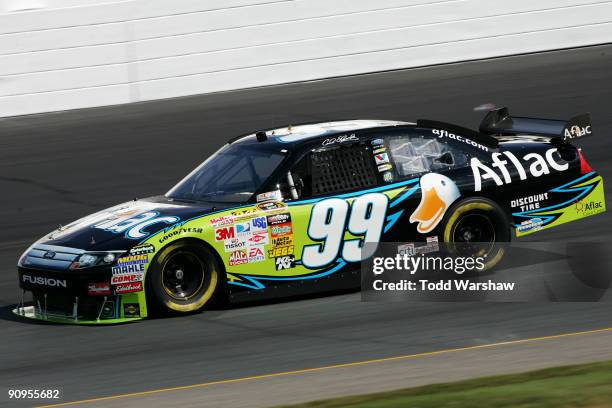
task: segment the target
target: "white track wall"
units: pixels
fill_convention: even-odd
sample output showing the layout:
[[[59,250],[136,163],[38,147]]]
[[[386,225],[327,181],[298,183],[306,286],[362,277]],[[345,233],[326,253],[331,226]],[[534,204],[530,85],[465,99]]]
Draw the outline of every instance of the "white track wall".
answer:
[[[612,42],[612,1],[578,0],[176,0],[131,0],[114,2],[102,0],[0,0],[0,116],[8,116],[142,101],[378,71]]]

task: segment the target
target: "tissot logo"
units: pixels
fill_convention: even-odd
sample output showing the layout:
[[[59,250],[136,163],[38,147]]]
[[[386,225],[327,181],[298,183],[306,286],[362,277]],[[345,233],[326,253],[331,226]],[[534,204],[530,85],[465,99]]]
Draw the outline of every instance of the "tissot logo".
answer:
[[[57,279],[51,278],[47,278],[39,276],[32,276],[23,274],[22,278],[23,282],[38,285],[53,287],[61,287],[66,288],[67,284],[66,280]]]
[[[562,162],[557,162],[554,156],[559,156],[558,152],[556,148],[552,148],[545,152],[545,157],[537,153],[529,153],[522,157],[522,161],[517,158],[512,152],[506,151],[502,153],[493,153],[491,167],[483,163],[477,158],[472,158],[470,162],[474,177],[474,191],[481,191],[482,180],[492,179],[497,186],[501,186],[512,183],[510,172],[507,167],[510,163],[516,170],[519,176],[520,180],[526,180],[530,176],[536,178],[550,173],[550,168],[559,171],[566,171],[569,167],[568,163]],[[500,159],[505,155],[506,160]]]

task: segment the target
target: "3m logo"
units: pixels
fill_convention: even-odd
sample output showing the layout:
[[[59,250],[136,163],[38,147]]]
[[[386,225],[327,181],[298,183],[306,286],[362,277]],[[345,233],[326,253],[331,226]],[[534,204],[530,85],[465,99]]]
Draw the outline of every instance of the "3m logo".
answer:
[[[229,226],[231,227],[225,227],[216,229],[215,232],[215,240],[218,241],[222,241],[235,238],[235,230],[233,226]]]

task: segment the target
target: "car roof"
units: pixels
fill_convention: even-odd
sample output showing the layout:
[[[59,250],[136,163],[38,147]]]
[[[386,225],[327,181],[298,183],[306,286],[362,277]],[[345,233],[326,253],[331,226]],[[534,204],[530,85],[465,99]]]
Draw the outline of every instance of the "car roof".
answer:
[[[355,120],[349,120],[326,122],[301,124],[297,125],[265,130],[237,138],[236,141],[256,140],[256,134],[265,133],[268,141],[280,143],[297,143],[304,142],[336,134],[368,129],[399,126],[416,125],[415,123],[399,121],[383,120],[372,120],[359,119]]]

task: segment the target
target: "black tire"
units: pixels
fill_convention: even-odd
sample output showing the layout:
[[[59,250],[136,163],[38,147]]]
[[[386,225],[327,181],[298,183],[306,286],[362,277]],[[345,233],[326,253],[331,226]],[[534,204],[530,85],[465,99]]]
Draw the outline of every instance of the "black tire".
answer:
[[[167,312],[175,314],[185,314],[199,311],[209,305],[220,295],[223,290],[224,273],[223,268],[213,251],[204,245],[192,240],[182,240],[171,244],[161,250],[153,261],[147,274],[147,296],[153,303],[152,311]]]
[[[502,260],[511,239],[510,223],[503,209],[493,201],[485,198],[468,198],[453,205],[449,210],[442,224],[441,228],[443,240],[453,252],[466,256],[480,256],[485,257],[484,267],[480,272],[489,271]]]

